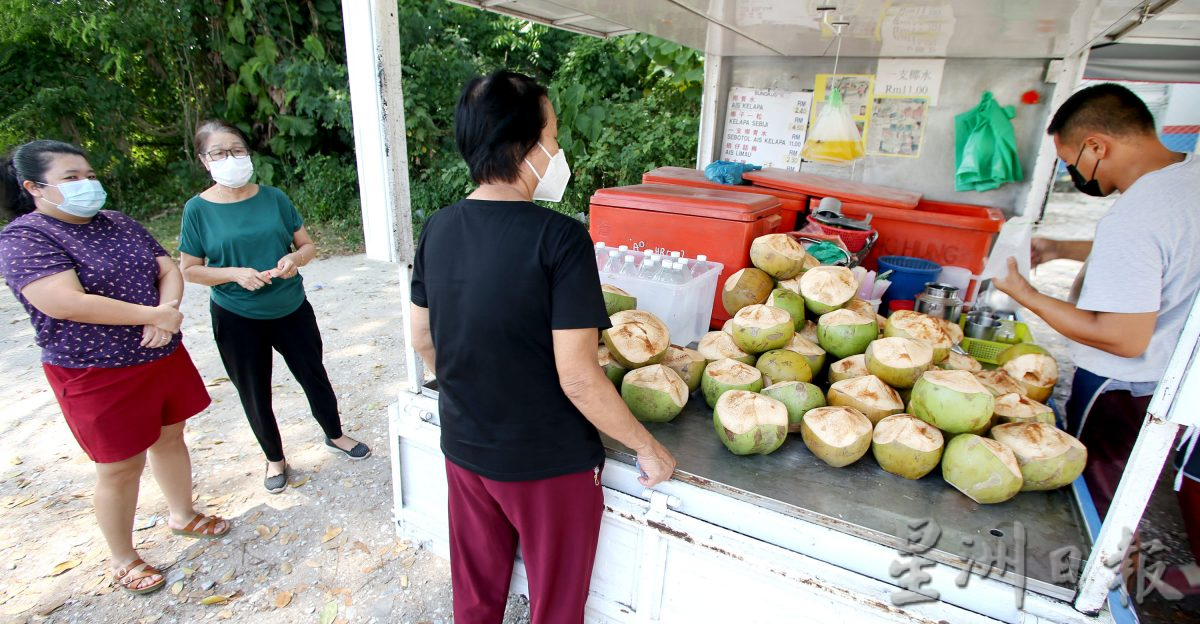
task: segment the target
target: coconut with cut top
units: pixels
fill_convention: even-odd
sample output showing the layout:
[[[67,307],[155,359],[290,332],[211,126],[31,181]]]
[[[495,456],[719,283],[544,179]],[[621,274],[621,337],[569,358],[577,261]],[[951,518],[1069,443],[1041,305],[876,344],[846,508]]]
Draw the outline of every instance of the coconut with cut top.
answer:
[[[652,313],[640,310],[626,310],[610,316],[612,327],[603,331],[604,341],[612,358],[626,368],[633,369],[659,362],[670,345],[669,331],[666,325]]]
[[[870,449],[872,429],[871,421],[859,411],[850,407],[830,406],[812,409],[805,414],[801,424],[801,435],[805,444],[813,454],[832,467],[839,468],[853,463],[862,457]]]
[[[867,370],[894,388],[911,388],[932,365],[933,349],[926,343],[900,337],[887,337],[871,342],[864,355]]]
[[[1016,458],[1023,476],[1022,491],[1037,491],[1057,489],[1072,483],[1083,472],[1087,459],[1087,450],[1079,440],[1049,424],[1037,422],[999,424],[988,435],[1010,449]]]
[[[1038,353],[1027,353],[1010,359],[1002,365],[1002,369],[1015,379],[1023,387],[1025,396],[1039,402],[1045,402],[1050,398],[1058,379],[1058,368],[1056,360],[1049,355]]]
[[[751,244],[749,253],[752,264],[769,275],[777,279],[789,279],[802,273],[811,264],[808,260],[809,256],[802,245],[796,240],[786,234],[779,233],[756,237]]]
[[[822,315],[842,307],[854,297],[858,289],[858,283],[850,269],[838,266],[820,266],[808,270],[800,278],[800,294],[804,297],[808,310],[818,315]]]
[[[733,390],[723,394],[714,406],[713,423],[718,437],[729,451],[737,455],[768,454],[778,449],[786,440],[788,429],[788,411],[783,403],[770,397],[743,390]]]
[[[773,398],[783,403],[787,407],[789,422],[789,433],[799,432],[804,414],[814,408],[827,406],[824,394],[819,387],[810,383],[795,381],[786,381],[767,386],[760,392],[765,396]]]
[[[806,358],[798,353],[785,349],[777,349],[761,354],[756,362],[755,367],[762,372],[764,386],[784,381],[796,381],[809,382],[813,377],[813,373]]]
[[[807,339],[798,333],[793,335],[791,341],[782,348],[801,354],[808,362],[814,378],[822,369],[826,360],[826,351],[814,342]]]
[[[606,376],[619,388],[623,378],[629,370],[612,359],[606,346],[600,344],[597,355],[599,364],[604,371]]]
[[[734,315],[743,308],[750,305],[761,304],[766,301],[774,287],[774,281],[768,274],[757,268],[749,267],[737,271],[726,280],[721,293],[722,303],[725,309],[730,315]]]
[[[671,345],[664,356],[660,363],[674,370],[686,382],[690,392],[698,390],[707,360],[699,352],[685,347]]]
[[[942,455],[944,444],[944,437],[939,429],[910,414],[901,413],[888,416],[879,421],[874,428],[871,447],[874,458],[885,471],[911,480],[920,479],[937,467]]]
[[[789,342],[796,331],[791,316],[784,310],[760,304],[754,304],[741,309],[732,319],[732,337],[739,348],[748,353],[757,354],[781,348]]]
[[[931,370],[924,373],[913,387],[909,407],[910,413],[948,433],[984,433],[990,425],[994,407],[994,397],[970,372]]]
[[[940,363],[940,367],[945,370],[964,370],[970,372],[974,372],[983,370],[980,362],[971,356],[951,351],[945,360]]]
[[[709,407],[714,407],[722,394],[732,390],[744,390],[752,392],[759,392],[764,386],[763,377],[760,371],[754,367],[732,359],[722,359],[708,364],[704,372],[701,383],[701,390]]]
[[[995,398],[994,414],[996,423],[1017,423],[1040,422],[1055,425],[1055,415],[1052,409],[1046,405],[1023,396],[1018,393],[1011,393]]]
[[[871,374],[866,367],[865,360],[865,354],[858,354],[837,361],[830,365],[828,377],[831,383],[853,378],[865,376]]]
[[[817,321],[817,343],[829,353],[838,358],[843,358],[865,352],[869,344],[877,338],[878,330],[875,319],[847,309],[840,309],[822,315]]]
[[[697,352],[709,363],[719,360],[728,358],[751,365],[755,363],[757,356],[747,353],[739,348],[734,341],[731,334],[719,331],[712,331],[701,337],[697,347]]]
[[[765,305],[781,309],[787,312],[792,318],[795,332],[804,327],[805,322],[805,304],[802,296],[790,290],[783,288],[775,288],[768,298]]]
[[[952,346],[951,340],[943,330],[938,320],[927,315],[909,310],[897,310],[890,315],[884,331],[885,337],[902,337],[928,343],[933,349],[933,363],[937,364],[946,359]]]
[[[1002,396],[1007,394],[1016,393],[1024,397],[1026,392],[1025,388],[1014,379],[1005,371],[1001,369],[975,371],[971,373],[976,379],[996,397]]]
[[[934,320],[936,320],[943,331],[950,340],[952,344],[960,344],[964,338],[964,333],[962,328],[956,323],[949,320],[939,318]]]
[[[829,406],[838,406],[853,407],[867,417],[873,424],[890,415],[904,412],[904,403],[898,393],[879,378],[873,375],[868,375],[834,382],[830,387],[827,396]]]
[[[603,293],[603,297],[607,313],[610,317],[618,312],[636,309],[637,305],[637,298],[620,288],[609,284],[602,284],[601,288]]]
[[[648,422],[667,422],[675,418],[684,408],[688,395],[687,383],[672,369],[661,364],[655,364],[630,371],[624,378],[621,385],[621,395],[630,410],[638,420]]]
[[[991,504],[1003,502],[1012,498],[1022,489],[1024,480],[1019,463],[1010,448],[994,440],[968,433],[951,437],[945,447],[942,458],[942,475],[945,481],[976,502],[982,504]]]

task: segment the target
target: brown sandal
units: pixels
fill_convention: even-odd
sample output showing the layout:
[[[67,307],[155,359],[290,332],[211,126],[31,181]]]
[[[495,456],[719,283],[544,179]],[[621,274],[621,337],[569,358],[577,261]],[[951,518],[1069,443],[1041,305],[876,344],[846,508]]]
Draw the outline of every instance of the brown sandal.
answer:
[[[135,595],[140,595],[154,592],[162,588],[165,584],[165,577],[159,570],[143,561],[140,557],[127,565],[114,571],[112,576],[113,580],[123,591]],[[144,587],[134,587],[139,581],[156,575],[160,577],[157,581]]]
[[[173,534],[192,538],[207,539],[213,539],[221,537],[228,533],[230,529],[230,523],[222,518],[216,516],[212,516],[196,513],[190,522],[183,529],[171,529]],[[224,528],[218,532],[217,527],[220,522],[225,522]]]

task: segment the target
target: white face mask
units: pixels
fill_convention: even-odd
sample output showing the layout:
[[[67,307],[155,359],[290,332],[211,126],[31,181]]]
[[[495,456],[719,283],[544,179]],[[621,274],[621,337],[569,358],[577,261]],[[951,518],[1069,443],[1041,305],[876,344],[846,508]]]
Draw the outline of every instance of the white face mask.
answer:
[[[212,179],[219,184],[232,188],[239,188],[247,184],[253,174],[254,170],[251,156],[240,157],[228,156],[221,160],[209,163],[209,169]]]
[[[571,171],[564,152],[561,148],[552,156],[539,141],[538,145],[546,155],[551,159],[544,175],[539,175],[536,169],[529,160],[525,158],[525,163],[529,166],[539,181],[533,195],[533,199],[552,202],[560,202],[571,176]]]
[[[63,196],[63,202],[57,204],[51,201],[43,195],[42,199],[55,206],[64,213],[81,218],[90,218],[96,215],[106,202],[106,192],[98,180],[90,179],[82,179],[54,185],[39,183],[43,186],[55,186]]]

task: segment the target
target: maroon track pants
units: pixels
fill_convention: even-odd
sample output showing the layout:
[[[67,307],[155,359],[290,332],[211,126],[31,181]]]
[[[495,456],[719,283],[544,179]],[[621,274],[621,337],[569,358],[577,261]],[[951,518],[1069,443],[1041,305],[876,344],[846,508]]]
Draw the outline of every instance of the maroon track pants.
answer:
[[[454,616],[455,624],[497,624],[503,619],[518,540],[529,581],[532,624],[566,624],[583,622],[604,504],[598,473],[593,470],[533,481],[503,482],[485,478],[446,460],[449,501],[449,524]]]

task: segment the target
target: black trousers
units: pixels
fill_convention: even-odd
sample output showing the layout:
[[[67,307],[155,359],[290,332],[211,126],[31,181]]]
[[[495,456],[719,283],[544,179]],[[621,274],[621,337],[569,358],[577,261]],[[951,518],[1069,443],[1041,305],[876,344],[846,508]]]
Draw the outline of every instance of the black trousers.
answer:
[[[212,303],[210,307],[214,336],[225,369],[238,394],[250,425],[268,461],[276,462],[284,460],[281,436],[272,406],[271,383],[274,351],[278,351],[307,396],[312,414],[328,438],[335,439],[343,436],[336,396],[323,363],[323,346],[312,305],[306,300],[297,310],[281,318],[265,320],[246,318]]]

